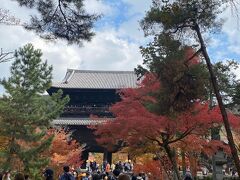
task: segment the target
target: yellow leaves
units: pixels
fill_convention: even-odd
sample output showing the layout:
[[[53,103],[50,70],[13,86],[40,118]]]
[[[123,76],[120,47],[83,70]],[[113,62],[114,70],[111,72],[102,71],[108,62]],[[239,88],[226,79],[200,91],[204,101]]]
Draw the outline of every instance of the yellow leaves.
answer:
[[[9,138],[2,136],[0,136],[0,151],[1,151],[7,148],[9,142]]]
[[[63,164],[67,162],[67,158],[69,158],[67,156],[55,153],[53,153],[51,158],[51,162],[54,164]]]
[[[54,139],[53,139],[51,147],[49,151],[51,158],[51,163],[49,163],[53,166],[58,166],[62,164],[66,164],[76,165],[80,165],[81,160],[80,157],[82,150],[82,149],[78,143],[74,140],[70,141],[68,137],[69,135],[62,130],[60,131],[54,131],[49,134],[54,134]]]

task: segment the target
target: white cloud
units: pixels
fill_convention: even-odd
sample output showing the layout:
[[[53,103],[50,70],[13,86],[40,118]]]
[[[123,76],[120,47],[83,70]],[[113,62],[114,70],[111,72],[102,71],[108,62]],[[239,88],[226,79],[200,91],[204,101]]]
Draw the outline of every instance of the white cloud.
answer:
[[[138,0],[121,0],[124,2],[130,5],[131,6],[129,10],[129,14],[131,15],[132,14],[143,14],[148,10],[150,9],[150,5],[152,4],[152,0],[141,0],[141,2]]]
[[[229,8],[220,16],[223,17],[225,20],[225,24],[224,22],[222,30],[227,36],[228,45],[227,49],[231,54],[231,52],[240,55],[240,19],[239,19],[240,17],[237,17],[235,13],[239,13],[237,14],[240,15],[239,12],[232,11],[232,10],[233,9]],[[238,9],[240,9],[240,3],[236,4]],[[240,56],[239,59],[237,60],[240,60]]]
[[[238,43],[230,45],[228,48],[229,51],[237,54],[240,55],[240,42],[238,42]],[[240,58],[239,56],[238,59],[235,60],[238,60],[239,62]]]
[[[138,44],[130,43],[126,40],[118,39],[116,31],[109,31],[98,32],[91,42],[85,43],[83,47],[80,48],[76,46],[68,46],[63,42],[59,42],[56,44],[50,43],[46,43],[41,40],[37,38],[32,42],[36,47],[42,49],[45,59],[48,59],[49,64],[52,64],[54,68],[54,79],[58,81],[62,79],[64,76],[67,68],[83,69],[102,70],[133,70],[136,65],[142,62],[141,56],[138,48]]]
[[[151,37],[146,38],[145,36],[144,38],[144,33],[142,29],[140,27],[140,22],[143,18],[145,14],[145,13],[150,7],[152,1],[150,0],[141,0],[141,2],[138,0],[122,0],[128,7],[128,9],[125,15],[129,18],[128,19],[121,23],[121,24],[117,30],[120,37],[123,38],[127,39],[130,41],[134,41],[134,42],[139,44],[139,46],[145,44],[147,41],[148,43],[150,38],[151,40]]]
[[[138,45],[138,44],[133,43],[129,43],[128,41],[121,39],[117,37],[117,33],[114,30],[110,31],[99,32],[96,36],[92,41],[91,43],[85,45],[83,48],[79,49],[79,53],[80,57],[83,61],[82,68],[80,67],[82,69],[93,69],[114,70],[133,70],[134,66],[135,68],[138,63],[141,63],[141,56],[139,52]]]
[[[85,43],[83,47],[73,46],[68,46],[65,42],[59,41],[56,43],[51,42],[47,42],[37,37],[34,33],[26,31],[18,27],[5,27],[0,29],[1,42],[0,46],[7,50],[12,50],[22,46],[27,43],[31,43],[37,48],[41,49],[43,53],[43,60],[47,59],[49,64],[52,64],[54,68],[54,80],[60,81],[64,76],[67,68],[91,69],[106,70],[133,70],[134,67],[142,61],[141,58],[138,47],[139,45],[134,43],[130,43],[126,40],[120,39],[117,35],[119,34],[113,30],[107,30],[102,32],[98,32],[91,42]],[[0,69],[8,67],[9,70],[9,64],[1,64]],[[1,73],[1,77],[9,75],[7,70],[5,73]]]
[[[221,39],[216,38],[212,38],[209,40],[209,44],[208,42],[209,46],[211,46],[212,48],[216,48],[220,45],[219,44],[223,43],[219,40]]]
[[[138,44],[130,43],[128,41],[120,39],[117,36],[118,33],[112,30],[110,31],[98,32],[91,42],[85,43],[84,47],[79,48],[78,46],[70,46],[66,45],[66,43],[59,41],[56,43],[47,42],[37,37],[34,33],[28,32],[18,27],[5,27],[0,29],[1,42],[0,47],[4,47],[5,50],[12,50],[22,46],[27,43],[31,43],[37,48],[41,49],[43,53],[43,60],[47,59],[49,64],[53,65],[54,71],[53,69],[54,81],[60,81],[64,76],[67,68],[91,69],[106,70],[132,70],[138,64],[142,62],[140,52],[139,54]],[[4,64],[0,64],[1,78],[9,76],[10,63]]]
[[[35,36],[34,34],[26,31],[21,27],[15,26],[11,26],[1,25],[0,23],[0,40],[1,38],[0,44],[0,48],[2,48],[3,52],[11,52],[25,44],[30,43]],[[9,75],[9,71],[11,63],[11,61],[7,63],[0,63],[0,72],[1,70],[0,78],[6,77]]]
[[[21,20],[21,23],[27,22],[27,20],[29,20],[30,15],[35,13],[37,12],[33,10],[25,7],[21,7],[21,9],[16,1],[7,0],[3,0],[2,2],[1,0],[0,8],[2,8],[6,10],[9,10],[9,13],[17,18]]]
[[[84,43],[84,47],[79,47],[74,45],[68,46],[65,42],[59,41],[55,43],[45,41],[39,38],[35,33],[24,30],[22,27],[0,25],[0,47],[7,51],[11,51],[20,47],[27,43],[32,43],[37,48],[42,49],[43,55],[43,59],[47,59],[49,64],[52,64],[54,69],[53,73],[54,75],[54,81],[60,81],[64,76],[67,68],[91,69],[106,70],[133,70],[142,60],[139,50],[139,44],[131,41],[127,38],[121,38],[127,36],[129,37],[134,36],[135,40],[143,36],[138,29],[138,23],[136,18],[134,18],[121,25],[119,29],[112,26],[106,27],[97,32],[95,37],[88,43]],[[102,1],[88,0],[86,6],[88,11],[99,13],[106,13],[109,17],[113,12],[113,8],[111,8],[112,4],[108,5]],[[0,6],[9,10],[15,14],[20,14],[22,19],[27,19],[30,12],[23,8],[20,8],[16,3],[13,2],[9,3],[4,3]],[[1,64],[0,69],[2,73],[0,77],[4,77],[8,76],[10,63],[6,64]]]
[[[129,20],[122,23],[118,30],[120,36],[121,35],[124,39],[124,37],[128,39],[132,40],[140,44],[144,42],[146,39],[142,30],[140,29],[139,22],[142,17],[136,16],[129,19]]]
[[[90,13],[93,13],[107,15],[112,15],[110,14],[114,13],[112,7],[106,3],[101,0],[86,0],[88,1],[84,1],[86,11]]]
[[[85,43],[83,47],[79,47],[75,45],[70,46],[62,41],[58,41],[55,43],[45,41],[39,38],[35,33],[24,30],[22,27],[0,25],[0,47],[7,51],[11,51],[20,47],[27,43],[32,43],[37,48],[42,49],[43,55],[43,60],[47,59],[49,64],[52,64],[54,69],[54,81],[60,81],[65,75],[67,68],[106,70],[133,70],[133,68],[142,63],[142,58],[138,47],[144,44],[148,39],[144,38],[143,33],[139,26],[139,21],[143,18],[145,11],[149,9],[152,0],[141,0],[141,4],[138,0],[124,0],[122,1],[131,7],[126,11],[128,19],[126,19],[117,26],[113,22],[103,21],[107,24],[102,26],[102,28],[97,30],[96,35],[91,42]],[[229,18],[225,23],[223,27],[223,31],[228,37],[229,45],[224,52],[220,51],[216,52],[216,56],[220,59],[228,53],[233,52],[240,54],[240,32],[235,19]],[[114,20],[121,9],[116,9],[116,4],[120,1],[114,1],[110,3],[107,3],[103,0],[86,0],[86,7],[88,12],[101,13],[111,20]],[[10,12],[19,17],[24,21],[29,18],[30,11],[25,8],[19,8],[17,4],[9,0],[5,0],[1,2],[0,7],[11,10]],[[9,76],[10,63],[0,64],[0,78]],[[216,38],[212,42],[213,48],[217,47],[221,40]],[[222,16],[227,17],[231,17],[231,11],[228,11]],[[238,75],[240,79],[240,68],[234,72]]]

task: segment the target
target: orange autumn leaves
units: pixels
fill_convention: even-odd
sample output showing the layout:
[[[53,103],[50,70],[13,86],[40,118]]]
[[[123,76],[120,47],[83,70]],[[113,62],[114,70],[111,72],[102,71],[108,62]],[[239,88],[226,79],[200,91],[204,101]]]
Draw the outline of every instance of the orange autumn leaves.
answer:
[[[80,165],[81,165],[81,153],[83,149],[81,147],[76,141],[77,140],[70,140],[69,135],[63,130],[49,130],[48,133],[49,136],[54,135],[53,141],[48,153],[49,153],[50,159],[50,166],[61,166],[65,164],[67,164],[76,167]]]

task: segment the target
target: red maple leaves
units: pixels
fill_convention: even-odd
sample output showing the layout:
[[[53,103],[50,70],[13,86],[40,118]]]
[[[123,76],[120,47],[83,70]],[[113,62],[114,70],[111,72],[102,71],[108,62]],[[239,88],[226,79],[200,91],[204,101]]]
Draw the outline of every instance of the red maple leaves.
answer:
[[[75,168],[80,166],[82,162],[81,158],[81,154],[83,150],[81,146],[75,141],[77,140],[70,140],[69,136],[71,135],[67,133],[63,130],[50,129],[48,132],[48,136],[54,136],[53,139],[50,149],[46,152],[45,153],[46,156],[50,157],[50,162],[49,167],[53,168],[55,172],[56,175],[59,175],[62,171],[62,167],[65,165],[70,165],[71,167],[75,167]]]
[[[161,147],[166,143],[170,145],[177,145],[177,142],[194,142],[192,148],[202,145],[202,147],[209,145],[209,144],[214,145],[214,143],[209,143],[210,139],[205,137],[209,134],[210,127],[222,125],[222,118],[218,106],[210,110],[208,102],[196,101],[191,108],[186,111],[180,113],[168,115],[161,115],[154,109],[158,102],[157,95],[159,90],[161,90],[161,86],[157,78],[154,74],[147,74],[143,80],[139,85],[139,88],[133,89],[126,89],[120,92],[122,100],[111,107],[111,111],[116,115],[115,121],[111,121],[99,127],[95,133],[102,136],[98,140],[98,142],[109,146],[123,142],[122,144],[130,146],[137,146],[140,144],[153,143]],[[229,113],[229,117],[231,124],[235,127],[239,127],[239,118]]]

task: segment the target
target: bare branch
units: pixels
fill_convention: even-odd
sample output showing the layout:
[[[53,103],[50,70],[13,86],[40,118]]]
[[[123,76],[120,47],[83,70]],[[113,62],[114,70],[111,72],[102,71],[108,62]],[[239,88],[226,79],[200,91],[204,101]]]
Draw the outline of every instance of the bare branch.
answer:
[[[7,62],[14,58],[13,53],[14,52],[3,52],[2,48],[0,51],[0,63]]]
[[[177,138],[173,140],[170,140],[168,144],[171,144],[181,140],[182,139],[189,135],[196,127],[194,125],[193,127],[187,130],[183,133]]]
[[[12,15],[10,15],[9,10],[1,9],[0,7],[0,24],[11,25],[19,25],[20,21],[21,20],[17,18]]]
[[[61,6],[62,2],[61,0],[58,0],[58,6],[60,10],[61,14],[62,14],[66,24],[68,24],[68,21],[62,9],[62,4]]]
[[[200,49],[196,51],[193,55],[184,62],[184,64],[189,62],[190,61],[200,53],[202,52],[202,51],[201,47]]]
[[[146,135],[145,137],[150,140],[154,142],[158,142],[157,143],[161,148],[163,145],[163,143],[158,140],[159,139],[153,138],[151,137]]]

